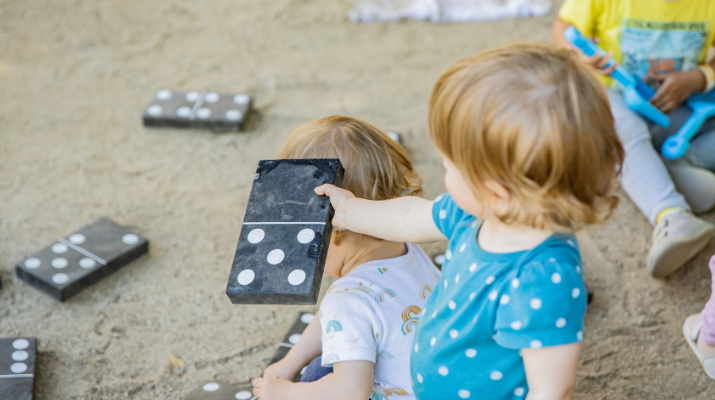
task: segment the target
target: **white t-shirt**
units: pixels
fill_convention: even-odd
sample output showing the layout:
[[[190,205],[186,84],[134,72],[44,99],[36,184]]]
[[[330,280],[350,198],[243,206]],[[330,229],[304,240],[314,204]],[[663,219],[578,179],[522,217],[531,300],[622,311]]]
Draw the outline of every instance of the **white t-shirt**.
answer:
[[[338,280],[330,287],[320,306],[319,317],[322,329],[322,365],[327,366],[337,362],[363,360],[375,363],[374,372],[373,398],[385,398],[393,394],[400,395],[401,400],[415,399],[410,378],[410,352],[415,330],[426,301],[438,281],[440,273],[420,247],[407,243],[408,253],[396,258],[371,261],[360,265]]]

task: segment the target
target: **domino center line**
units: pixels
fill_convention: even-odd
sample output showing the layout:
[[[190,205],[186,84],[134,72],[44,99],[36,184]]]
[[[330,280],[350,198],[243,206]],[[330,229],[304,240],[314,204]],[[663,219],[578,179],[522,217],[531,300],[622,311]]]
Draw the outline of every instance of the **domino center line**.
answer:
[[[58,241],[87,256],[93,259],[103,265],[107,265],[107,262],[101,258],[91,253],[72,243],[62,238],[61,237]]]
[[[325,225],[325,222],[243,222],[243,225],[297,225],[304,225],[308,224]]]
[[[196,112],[203,104],[206,91],[202,91],[200,94],[189,115],[189,120],[194,120],[196,117]]]
[[[0,379],[9,378],[32,378],[33,376],[33,374],[15,374],[13,375],[0,375]]]

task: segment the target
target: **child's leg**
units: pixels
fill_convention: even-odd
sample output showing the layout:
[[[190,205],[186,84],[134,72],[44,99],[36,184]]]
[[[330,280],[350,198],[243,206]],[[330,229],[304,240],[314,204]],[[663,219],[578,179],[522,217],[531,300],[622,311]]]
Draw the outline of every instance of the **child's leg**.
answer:
[[[321,364],[321,360],[322,356],[318,356],[310,362],[308,366],[305,369],[301,378],[301,382],[314,382],[333,372],[333,367],[323,367]]]
[[[715,172],[715,143],[715,119],[711,119],[706,124],[709,126],[704,126],[695,138],[691,142],[691,146],[686,156],[687,160],[691,162],[694,166]]]
[[[699,341],[701,340],[709,346],[715,346],[715,255],[710,259],[709,266],[712,277],[712,288],[711,297],[705,306],[701,314],[702,324],[701,332],[699,337]]]

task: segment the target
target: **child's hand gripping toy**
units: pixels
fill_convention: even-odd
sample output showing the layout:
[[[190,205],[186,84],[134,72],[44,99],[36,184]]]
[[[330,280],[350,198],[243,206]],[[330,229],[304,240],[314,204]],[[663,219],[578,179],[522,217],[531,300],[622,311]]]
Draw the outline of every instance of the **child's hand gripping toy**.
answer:
[[[689,147],[690,141],[705,121],[715,115],[715,90],[704,94],[695,94],[689,97],[687,104],[693,111],[693,113],[675,135],[668,138],[664,143],[661,149],[663,156],[669,159],[677,159],[683,156]]]
[[[670,124],[669,118],[650,103],[649,100],[655,95],[655,91],[639,79],[619,65],[610,76],[623,86],[623,94],[626,104],[634,111],[643,117],[648,119],[661,126],[666,127]],[[590,57],[598,53],[606,55],[605,51],[598,46],[589,38],[584,35],[574,26],[571,26],[564,31],[564,38],[579,49],[586,55]],[[608,62],[605,68],[611,67],[616,61],[612,57]]]

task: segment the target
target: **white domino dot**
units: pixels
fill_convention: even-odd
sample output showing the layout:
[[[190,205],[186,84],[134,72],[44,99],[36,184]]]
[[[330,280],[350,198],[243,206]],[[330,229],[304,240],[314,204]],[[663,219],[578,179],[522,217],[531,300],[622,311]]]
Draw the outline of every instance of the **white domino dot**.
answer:
[[[66,283],[69,279],[68,275],[64,273],[57,273],[52,277],[52,281],[57,284],[62,284]]]
[[[163,110],[163,108],[159,105],[152,105],[148,107],[146,113],[152,116],[157,116],[162,114]]]
[[[82,258],[79,262],[80,267],[85,268],[83,269],[88,269],[92,268],[96,265],[96,261],[94,259],[88,258]]]
[[[306,275],[304,271],[298,269],[293,271],[288,275],[288,282],[292,285],[297,286],[295,285],[299,285],[305,281],[306,277]]]
[[[14,341],[13,340],[12,346],[13,344],[13,348],[20,350],[21,350],[25,349],[29,347],[29,341],[25,339],[18,339]]]
[[[199,96],[199,92],[195,91],[189,91],[191,92],[187,92],[185,96],[185,99],[190,102],[193,102],[197,100]]]
[[[51,248],[53,252],[58,254],[62,254],[67,252],[68,248],[67,246],[61,243],[56,243]]]
[[[17,350],[11,354],[12,359],[16,361],[23,361],[27,359],[29,355],[26,351],[22,350]]]
[[[177,116],[183,118],[187,118],[190,116],[191,112],[192,109],[190,107],[186,106],[181,106],[183,107],[179,107],[176,112]]]
[[[169,90],[159,90],[156,94],[157,99],[163,100],[167,100],[171,98],[172,96],[172,92]]]
[[[315,237],[315,232],[311,229],[307,228],[300,231],[297,236],[297,240],[301,243],[306,244],[312,241]]]
[[[254,229],[247,235],[247,240],[251,243],[255,244],[260,242],[264,239],[265,235],[265,232],[261,229]]]
[[[238,283],[242,285],[247,285],[251,283],[255,278],[255,272],[250,269],[247,269],[242,271],[238,274],[237,281]]]
[[[233,97],[234,104],[235,103],[241,105],[249,103],[250,99],[250,98],[248,95],[244,94],[238,94]]]
[[[459,390],[458,393],[459,397],[464,399],[469,398],[471,394],[470,391],[463,389],[461,390]]]
[[[34,269],[39,267],[41,265],[41,261],[39,259],[35,258],[30,258],[26,260],[24,264],[26,268],[30,269]]]
[[[215,103],[219,101],[220,100],[220,96],[218,93],[214,92],[210,92],[205,95],[205,101],[209,103]]]
[[[302,335],[299,333],[298,333],[291,335],[289,338],[289,342],[292,344],[296,344],[300,339]]]
[[[135,234],[130,234],[132,233],[128,234],[127,234],[122,237],[122,242],[126,244],[131,245],[138,243],[139,239],[139,237]]]
[[[270,252],[269,252],[267,256],[267,260],[269,264],[274,265],[279,264],[284,259],[285,255],[283,251],[279,249],[275,249]]]
[[[252,397],[252,393],[248,391],[242,391],[237,393],[236,393],[234,397],[238,400],[246,400],[251,398]]]
[[[212,113],[211,109],[207,108],[201,108],[197,110],[196,115],[198,118],[202,119],[206,119],[210,117],[211,117]]]
[[[499,371],[494,371],[490,373],[490,378],[493,380],[501,380],[503,376],[503,374]]]
[[[74,234],[69,237],[69,241],[75,244],[80,244],[84,243],[86,239],[84,235],[80,234]]]
[[[60,269],[67,267],[68,263],[68,261],[64,258],[56,258],[51,261],[51,265],[55,268]]]
[[[242,117],[242,113],[238,110],[233,109],[226,111],[225,116],[226,119],[232,121],[237,121],[241,119]]]
[[[475,349],[468,349],[465,351],[465,355],[469,358],[474,358],[477,354],[477,350]]]
[[[313,319],[315,315],[311,313],[306,313],[301,316],[301,321],[306,324],[309,324]]]
[[[213,392],[218,390],[220,386],[218,383],[210,382],[211,383],[207,383],[203,386],[203,390],[209,392]]]
[[[24,363],[19,362],[17,363],[12,364],[10,368],[13,373],[17,373],[18,374],[27,371],[28,366]]]

